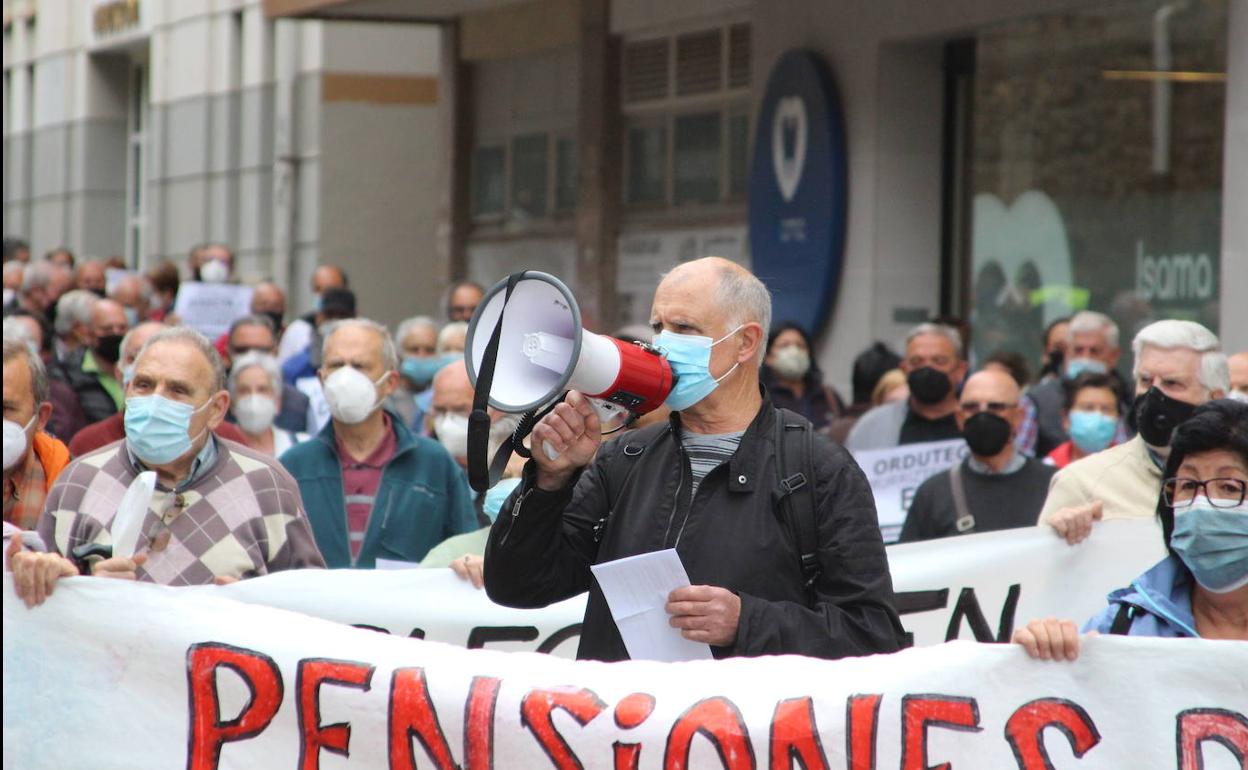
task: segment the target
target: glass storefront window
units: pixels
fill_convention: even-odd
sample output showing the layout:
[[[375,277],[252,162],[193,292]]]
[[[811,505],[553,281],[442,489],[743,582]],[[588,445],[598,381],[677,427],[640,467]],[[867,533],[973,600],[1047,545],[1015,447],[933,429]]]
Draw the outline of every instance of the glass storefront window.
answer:
[[[1047,323],[1083,308],[1105,312],[1119,323],[1124,350],[1140,327],[1160,318],[1190,318],[1217,332],[1221,197],[1227,34],[1227,0],[1194,0],[1182,3],[1107,2],[1082,10],[1016,21],[982,30],[976,35],[967,182],[970,242],[962,244],[964,304],[971,313],[975,354],[981,359],[1002,348],[1024,353],[1035,367],[1040,360],[1041,332]],[[1123,356],[1124,371],[1131,366],[1129,354]]]

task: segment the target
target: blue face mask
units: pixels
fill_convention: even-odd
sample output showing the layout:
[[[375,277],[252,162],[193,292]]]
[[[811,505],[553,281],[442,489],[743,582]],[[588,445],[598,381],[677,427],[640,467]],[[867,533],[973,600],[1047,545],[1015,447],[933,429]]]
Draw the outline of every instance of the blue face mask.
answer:
[[[1096,411],[1071,411],[1070,416],[1070,436],[1075,445],[1083,452],[1089,454],[1101,451],[1110,445],[1117,430],[1117,419]]]
[[[664,330],[654,336],[653,343],[666,357],[676,379],[675,386],[664,402],[672,411],[680,411],[697,404],[717,388],[719,383],[737,369],[738,363],[718,378],[712,376],[709,370],[711,348],[734,335],[744,325],[740,325],[716,341],[706,336],[680,334]]]
[[[459,354],[443,354],[422,358],[413,356],[405,357],[400,366],[400,373],[415,384],[422,387],[427,386],[441,369],[455,361]]]
[[[124,424],[127,443],[132,451],[145,463],[158,465],[169,463],[186,454],[192,447],[193,441],[189,434],[190,422],[193,415],[207,407],[212,401],[207,402],[197,409],[188,404],[171,400],[158,395],[130,397],[126,401]]]
[[[1201,586],[1214,593],[1227,593],[1248,584],[1248,504],[1242,503],[1234,508],[1215,508],[1199,499],[1189,508],[1176,511],[1170,545]]]
[[[1090,372],[1098,374],[1104,374],[1108,371],[1106,365],[1100,360],[1089,358],[1077,358],[1068,360],[1065,366],[1065,378],[1072,381],[1076,379],[1079,375],[1086,372]]]
[[[505,501],[519,484],[521,480],[520,478],[504,478],[486,491],[483,503],[483,511],[491,522],[495,521]]]

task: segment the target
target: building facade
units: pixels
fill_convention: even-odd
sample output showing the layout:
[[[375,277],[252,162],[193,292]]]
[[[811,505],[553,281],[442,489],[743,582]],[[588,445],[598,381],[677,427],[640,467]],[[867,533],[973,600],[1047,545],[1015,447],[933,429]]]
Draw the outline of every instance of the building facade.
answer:
[[[750,265],[773,285],[779,321],[789,309],[818,308],[808,323],[820,339],[820,361],[838,386],[846,387],[853,357],[873,339],[896,343],[912,323],[941,314],[969,319],[978,359],[1002,348],[1017,349],[1038,365],[1041,332],[1048,322],[1082,308],[1101,310],[1118,320],[1125,338],[1156,317],[1190,317],[1220,331],[1229,350],[1248,348],[1248,309],[1233,299],[1248,286],[1248,87],[1248,1],[1186,0],[1179,2],[1040,0],[952,3],[717,0],[530,0],[520,3],[359,0],[267,0],[274,17],[433,22],[443,31],[445,102],[455,143],[447,154],[450,206],[445,212],[443,248],[455,271],[489,284],[517,267],[545,269],[570,279],[599,330],[646,319],[650,294],[662,271],[683,260],[714,253]],[[785,114],[784,90],[798,87],[781,64],[797,51],[823,73],[827,115]],[[779,188],[782,212],[826,176],[834,177],[813,209],[768,221]],[[782,245],[822,240],[812,252]],[[817,149],[818,130],[833,138]]]
[[[441,281],[395,281],[395,275],[433,275],[428,247],[435,239],[440,119],[438,100],[439,34],[434,26],[405,24],[337,24],[269,19],[258,0],[6,0],[4,7],[4,233],[27,237],[36,255],[63,244],[83,256],[124,255],[128,265],[141,270],[163,259],[184,260],[191,246],[211,239],[233,246],[242,280],[273,278],[291,286],[295,308],[309,307],[308,276],[318,263],[342,264],[380,319],[396,322],[415,304],[434,308]]]

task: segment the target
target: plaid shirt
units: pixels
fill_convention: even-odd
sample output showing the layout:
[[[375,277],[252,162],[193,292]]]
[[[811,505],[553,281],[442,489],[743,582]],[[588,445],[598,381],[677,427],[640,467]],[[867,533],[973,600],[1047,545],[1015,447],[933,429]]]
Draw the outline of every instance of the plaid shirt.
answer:
[[[215,461],[176,491],[157,486],[143,526],[138,550],[149,550],[149,560],[137,570],[139,580],[168,585],[202,585],[219,576],[243,578],[289,569],[325,566],[313,538],[296,483],[278,462],[240,445],[219,439]],[[66,556],[81,543],[112,543],[108,528],[127,489],[140,471],[128,454],[124,439],[77,459],[63,471],[52,488],[37,529],[51,549]]]
[[[27,455],[24,466],[9,479],[3,510],[3,518],[5,522],[10,522],[24,530],[34,529],[45,502],[47,491],[47,478],[42,464],[34,451],[30,451]]]

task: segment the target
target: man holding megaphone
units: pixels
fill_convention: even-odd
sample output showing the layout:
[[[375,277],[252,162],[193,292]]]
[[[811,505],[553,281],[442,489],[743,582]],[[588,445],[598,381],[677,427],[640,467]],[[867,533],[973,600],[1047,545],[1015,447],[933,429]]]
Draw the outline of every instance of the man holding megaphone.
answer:
[[[485,557],[485,586],[493,601],[516,607],[540,607],[590,590],[578,658],[625,660],[628,654],[600,590],[591,578],[589,565],[667,548],[675,548],[693,585],[673,591],[665,608],[685,638],[711,645],[714,656],[800,654],[831,658],[899,650],[903,639],[872,496],[865,476],[843,448],[815,435],[803,417],[774,408],[758,377],[771,311],[770,293],[756,277],[729,260],[710,257],[677,266],[657,287],[651,314],[655,347],[663,354],[675,380],[664,402],[674,411],[668,423],[652,425],[604,443],[599,409],[575,389],[532,428],[532,453],[521,484],[504,505],[492,529]]]

